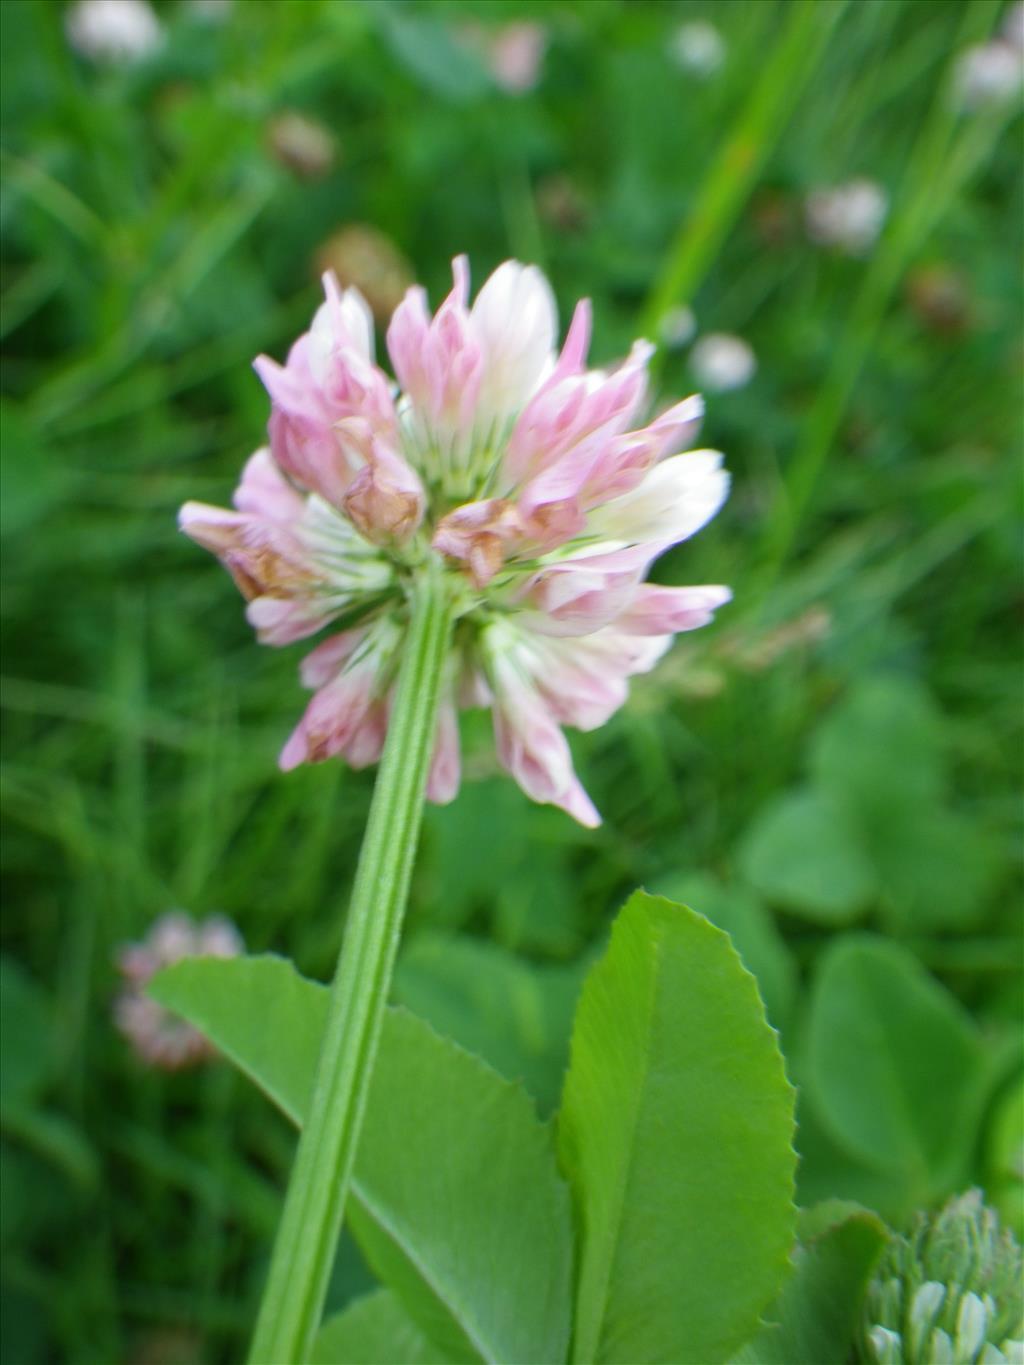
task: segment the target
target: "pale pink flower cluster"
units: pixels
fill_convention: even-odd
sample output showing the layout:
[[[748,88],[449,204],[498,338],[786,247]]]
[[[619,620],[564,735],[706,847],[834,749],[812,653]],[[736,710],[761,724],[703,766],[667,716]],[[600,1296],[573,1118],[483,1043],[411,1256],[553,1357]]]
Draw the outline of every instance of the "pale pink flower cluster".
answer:
[[[362,296],[325,275],[326,300],[283,364],[260,356],[255,365],[272,399],[269,441],[246,465],[232,511],[189,502],[179,516],[184,531],[219,556],[248,600],[247,616],[263,642],[283,646],[333,624],[338,630],[305,657],[300,676],[315,695],[280,756],[283,769],[341,754],[354,768],[376,762],[382,749],[407,619],[410,588],[429,560],[440,558],[459,597],[459,614],[442,701],[427,796],[440,803],[453,799],[460,782],[457,707],[490,706],[499,760],[533,799],[560,806],[588,827],[601,819],[576,777],[562,727],[598,728],[624,703],[629,676],[650,670],[678,632],[704,625],[731,594],[724,586],[662,587],[642,582],[653,559],[713,518],[727,495],[728,479],[714,450],[688,450],[703,412],[699,397],[688,398],[641,425],[652,346],[640,341],[614,369],[588,369],[591,308],[581,301],[559,352],[555,300],[541,271],[509,261],[492,273],[470,307],[467,261],[454,262],[454,287],[432,318],[422,288],[410,289],[392,317],[386,340],[399,387],[375,364],[372,319]]]
[[[888,213],[889,201],[887,193],[878,183],[866,178],[858,178],[838,185],[817,187],[808,194],[805,201],[805,213],[808,232],[813,241],[826,246],[832,246],[851,255],[862,255],[869,251],[879,236]]]
[[[493,28],[471,22],[459,26],[458,35],[467,46],[479,53],[497,85],[510,94],[521,95],[535,88],[540,79],[542,65],[548,43],[547,30],[539,23],[527,21],[516,21]]]
[[[117,965],[124,981],[124,987],[114,1006],[115,1023],[143,1062],[165,1070],[179,1070],[196,1064],[214,1055],[214,1050],[204,1035],[144,994],[147,984],[158,971],[188,957],[234,958],[244,951],[244,943],[232,922],[223,916],[216,915],[198,923],[182,911],[169,911],[158,918],[143,941],[126,945],[118,952]]]
[[[65,30],[71,46],[83,56],[95,61],[128,62],[145,59],[157,50],[163,41],[163,31],[155,12],[146,0],[77,0],[65,13]]]

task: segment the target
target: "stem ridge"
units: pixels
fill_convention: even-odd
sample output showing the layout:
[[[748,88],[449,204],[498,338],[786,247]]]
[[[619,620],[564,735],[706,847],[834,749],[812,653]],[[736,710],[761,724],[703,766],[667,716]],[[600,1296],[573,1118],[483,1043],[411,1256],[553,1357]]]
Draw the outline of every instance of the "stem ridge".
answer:
[[[339,1235],[406,904],[434,738],[442,677],[456,611],[439,565],[430,565],[413,592],[410,624],[393,707],[356,874],[351,905],[332,990],[327,1023],[319,1057],[309,1115],[299,1141],[249,1358],[249,1365],[301,1365],[307,1358],[319,1323]]]

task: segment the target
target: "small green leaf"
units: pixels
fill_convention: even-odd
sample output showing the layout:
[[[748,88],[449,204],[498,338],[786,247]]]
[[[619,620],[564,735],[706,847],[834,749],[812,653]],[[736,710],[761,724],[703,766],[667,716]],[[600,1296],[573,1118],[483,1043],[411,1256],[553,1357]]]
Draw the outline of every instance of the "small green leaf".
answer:
[[[374,6],[373,12],[392,51],[401,63],[424,87],[445,98],[458,103],[476,100],[493,89],[493,82],[481,59],[454,38],[450,26],[428,13],[414,14],[400,11],[395,5]]]
[[[525,1093],[408,1012],[387,1010],[356,1160],[348,1222],[376,1274],[395,1291],[418,1326],[453,1361],[528,1361],[543,1365],[565,1360],[569,1334],[572,1243],[568,1191],[557,1173],[549,1128],[539,1122]],[[284,958],[189,959],[164,971],[150,987],[151,995],[198,1027],[297,1123],[306,1109],[327,1008],[327,990],[301,978]]]
[[[809,1087],[798,1079],[797,1144],[799,1159],[797,1177],[797,1198],[799,1203],[821,1207],[819,1201],[834,1202],[838,1199],[875,1210],[891,1224],[902,1224],[927,1199],[928,1191],[925,1182],[909,1178],[904,1171],[884,1171],[866,1164],[837,1142],[822,1122]]]
[[[756,1329],[759,1314],[780,1286],[793,1236],[793,1099],[773,1032],[766,1024],[755,984],[722,931],[686,908],[638,891],[616,921],[609,949],[587,979],[578,1011],[559,1133],[560,1151],[574,1190],[582,1236],[573,1360],[580,1362],[713,1362],[726,1360]]]
[[[955,1184],[975,1137],[984,1071],[980,1042],[970,1018],[954,998],[922,969],[916,959],[898,945],[866,935],[831,944],[820,963],[811,1004],[808,1081],[819,1116],[833,1137],[851,1153],[877,1169],[900,1172],[910,1180],[924,1180],[935,1196]]]
[[[768,1316],[769,1322],[734,1359],[733,1365],[843,1365],[849,1360],[861,1316],[863,1298],[875,1266],[890,1234],[877,1214],[837,1201],[832,1205],[813,1209],[801,1218],[801,1241],[794,1254],[794,1269]]]
[[[309,1365],[401,1365],[446,1365],[446,1356],[436,1349],[408,1316],[397,1296],[389,1290],[379,1290],[358,1299],[341,1312],[324,1323],[315,1340]]]
[[[868,908],[877,891],[875,874],[863,848],[856,827],[842,806],[827,793],[808,788],[783,794],[763,809],[749,830],[740,851],[740,866],[750,882],[767,900],[815,922],[831,926],[847,925]]]
[[[819,784],[860,809],[869,811],[883,801],[900,800],[934,805],[944,788],[944,766],[941,745],[941,720],[925,690],[913,680],[885,674],[860,683],[836,707],[817,730],[811,753],[811,771]]]
[[[878,811],[873,822],[865,827],[865,843],[876,866],[887,904],[891,907],[896,923],[914,930],[971,928],[984,919],[987,899],[1001,868],[1000,849],[981,826],[954,811],[929,806],[909,805],[899,810]]]

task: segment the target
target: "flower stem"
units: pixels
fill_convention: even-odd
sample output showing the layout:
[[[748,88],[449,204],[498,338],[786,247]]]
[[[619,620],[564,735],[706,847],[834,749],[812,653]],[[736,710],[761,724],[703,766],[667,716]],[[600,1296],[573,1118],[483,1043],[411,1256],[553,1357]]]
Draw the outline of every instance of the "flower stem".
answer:
[[[251,1365],[299,1365],[307,1359],[320,1319],[339,1234],[401,928],[420,825],[427,775],[432,751],[442,675],[454,617],[454,603],[444,579],[430,567],[413,593],[410,625],[393,708],[356,875],[349,915],[334,982],[308,1117],[300,1137],[249,1359]]]

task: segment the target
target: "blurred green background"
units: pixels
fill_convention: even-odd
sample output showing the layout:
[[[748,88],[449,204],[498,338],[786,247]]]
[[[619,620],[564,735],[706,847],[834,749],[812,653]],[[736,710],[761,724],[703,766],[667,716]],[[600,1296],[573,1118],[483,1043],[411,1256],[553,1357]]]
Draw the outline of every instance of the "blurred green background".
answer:
[[[498,776],[484,717],[465,717],[466,783],[453,807],[428,810],[396,995],[555,1107],[575,992],[613,913],[636,884],[685,900],[729,929],[759,983],[800,1091],[801,1201],[837,1194],[865,1200],[895,1221],[975,1181],[1021,1231],[1020,752],[1021,123],[1019,89],[996,89],[971,49],[1012,53],[1021,13],[986,0],[790,0],[364,3],[359,0],[168,0],[155,6],[159,38],[132,58],[102,54],[52,0],[3,0],[3,492],[4,565],[2,1355],[4,1362],[212,1362],[238,1359],[263,1273],[292,1140],[282,1120],[219,1063],[171,1076],[143,1066],[113,1026],[117,952],[170,908],[232,916],[251,950],[287,952],[308,975],[330,974],[373,778],[333,764],[280,776],[275,756],[305,702],[295,674],[299,650],[257,648],[227,576],[174,529],[185,498],[226,503],[244,459],[262,440],[268,404],[249,362],[262,349],[279,357],[312,316],[324,264],[363,287],[383,317],[413,276],[439,301],[454,253],[468,252],[477,282],[510,254],[543,266],[567,316],[578,295],[594,298],[596,363],[621,355],[638,332],[670,339],[657,361],[660,403],[701,387],[700,339],[739,334],[758,359],[750,382],[709,397],[703,442],[725,450],[735,491],[713,526],[657,565],[663,582],[729,582],[736,599],[712,627],[683,639],[609,726],[573,741],[579,770],[607,822],[591,835]],[[865,177],[889,200],[882,236],[853,249],[808,232],[807,195]],[[366,1285],[367,1273],[346,1244],[332,1295],[337,1304]]]

